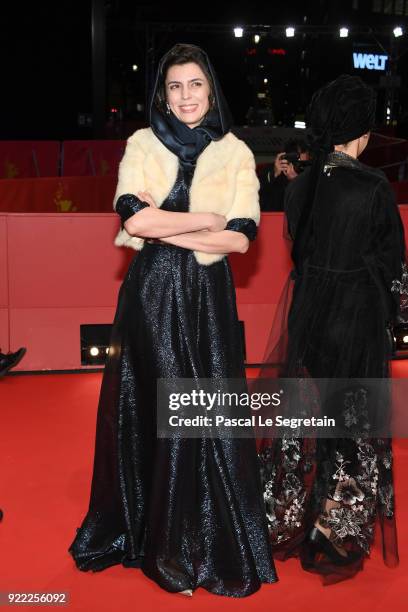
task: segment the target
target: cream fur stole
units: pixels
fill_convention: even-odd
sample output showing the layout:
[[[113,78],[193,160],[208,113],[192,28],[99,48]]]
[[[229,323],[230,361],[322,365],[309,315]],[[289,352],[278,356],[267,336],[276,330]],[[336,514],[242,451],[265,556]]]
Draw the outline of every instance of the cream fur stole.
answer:
[[[258,196],[259,184],[255,170],[255,161],[252,153],[245,143],[229,133],[218,141],[212,141],[198,158],[190,190],[190,212],[215,212],[223,215],[229,220],[235,218],[252,218],[258,226],[260,217],[259,200]],[[114,209],[119,196],[126,194],[136,194],[140,191],[149,191],[159,207],[169,194],[176,180],[179,162],[177,156],[171,152],[159,141],[150,128],[137,130],[128,140],[124,156],[119,167],[118,183],[114,200]],[[130,236],[123,228],[115,238],[115,245],[129,247],[139,250],[143,247],[144,239]],[[194,250],[195,257],[200,264],[209,265],[222,259],[225,255],[221,254],[210,254]]]

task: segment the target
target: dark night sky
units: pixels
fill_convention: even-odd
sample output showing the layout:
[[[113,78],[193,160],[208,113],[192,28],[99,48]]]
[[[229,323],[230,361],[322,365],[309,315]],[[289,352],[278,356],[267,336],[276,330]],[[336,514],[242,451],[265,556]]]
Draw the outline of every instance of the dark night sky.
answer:
[[[78,113],[92,113],[91,0],[60,1],[53,3],[23,3],[0,7],[0,33],[2,48],[2,81],[0,138],[89,138],[92,130],[78,126]],[[306,15],[308,24],[328,25],[359,24],[366,25],[389,24],[389,30],[397,23],[408,26],[407,17],[373,14],[371,0],[360,0],[353,10],[354,0],[325,0],[258,3],[248,2],[208,4],[202,3],[191,12],[191,4],[160,2],[140,3],[128,0],[109,0],[105,3],[107,8],[107,98],[106,105],[107,117],[112,106],[122,109],[125,120],[131,123],[143,120],[143,113],[137,111],[137,105],[145,101],[144,83],[145,41],[142,25],[145,21],[180,22],[197,22],[198,11],[201,23],[234,24],[300,24]],[[247,49],[255,47],[250,39],[235,40],[232,33],[191,32],[184,29],[174,32],[168,32],[155,37],[156,55],[160,57],[174,42],[183,41],[201,45],[208,51],[216,67],[237,123],[242,124],[249,106],[254,103],[259,86],[259,80],[265,76],[269,79],[270,95],[275,121],[289,122],[295,113],[300,115],[314,89],[341,73],[352,71],[351,58],[354,44],[367,42],[361,37],[341,41],[333,35],[318,38],[297,36],[295,40],[270,39],[259,45],[256,58],[247,54]],[[303,48],[306,53],[303,65],[309,69],[307,78],[301,78],[299,60]],[[267,47],[286,49],[286,57],[267,55]],[[404,75],[408,74],[407,54],[399,61],[398,70]],[[400,98],[407,104],[407,80],[403,81]],[[378,74],[364,73],[374,86],[378,81]],[[134,62],[140,67],[137,73],[132,73],[131,66]],[[266,73],[261,73],[259,66],[261,61]],[[407,40],[400,43],[408,48]]]

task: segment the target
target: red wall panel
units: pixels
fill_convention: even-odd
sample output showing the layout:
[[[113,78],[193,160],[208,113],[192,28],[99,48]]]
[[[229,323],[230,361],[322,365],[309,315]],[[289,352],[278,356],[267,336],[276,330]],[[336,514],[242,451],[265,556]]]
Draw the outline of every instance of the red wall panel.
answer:
[[[13,308],[10,312],[10,345],[14,351],[21,346],[27,346],[27,353],[15,370],[69,370],[81,368],[80,343],[80,324],[111,323],[114,316],[114,308],[101,308],[96,306],[91,308]]]
[[[62,155],[62,174],[66,176],[71,176],[112,175],[116,177],[118,172],[118,167],[124,153],[126,145],[126,141],[122,140],[93,140],[91,141],[83,140],[77,141],[64,141]]]
[[[119,227],[118,216],[111,214],[83,215],[43,215],[9,215],[9,254],[10,304],[11,308],[60,308],[113,307],[116,302],[116,295],[124,273],[128,256],[134,254],[113,246],[114,237]]]
[[[0,308],[4,308],[8,306],[8,267],[7,244],[7,217],[3,216],[0,216]]]
[[[0,212],[28,213],[51,212],[65,213],[78,212],[83,213],[112,212],[112,204],[117,182],[117,175],[100,175],[96,176],[68,176],[49,178],[4,179],[0,181]],[[408,181],[391,184],[396,194],[398,203],[408,202]],[[281,240],[282,237],[278,226],[270,240]]]
[[[0,180],[0,211],[13,213],[40,213],[55,212],[59,213],[82,212],[112,212],[112,206],[117,180],[115,176],[99,176],[97,177],[68,177]]]
[[[10,349],[9,340],[9,312],[7,308],[0,308],[0,349],[3,353],[7,353]]]
[[[60,152],[60,143],[56,141],[0,141],[0,178],[13,178],[22,180],[27,177],[50,177],[58,175]]]
[[[114,315],[118,291],[134,251],[115,247],[112,241],[120,223],[114,214],[46,214],[0,214],[0,346],[5,350],[14,350],[23,345],[27,347],[27,353],[17,370],[68,369],[80,368],[79,325],[89,323],[111,323]],[[262,359],[276,306],[291,267],[287,243],[283,238],[283,213],[263,213],[258,237],[246,255],[235,255],[230,258],[236,285],[239,317],[245,322],[247,362],[256,363]],[[404,224],[408,228],[408,207],[401,207]]]

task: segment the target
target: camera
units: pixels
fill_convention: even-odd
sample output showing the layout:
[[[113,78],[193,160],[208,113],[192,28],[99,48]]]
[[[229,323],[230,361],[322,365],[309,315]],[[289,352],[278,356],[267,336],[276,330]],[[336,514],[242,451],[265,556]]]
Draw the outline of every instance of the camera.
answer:
[[[299,152],[288,152],[285,156],[281,158],[289,163],[293,164],[295,170],[297,174],[303,172],[306,168],[310,166],[312,162],[309,160],[301,160]]]

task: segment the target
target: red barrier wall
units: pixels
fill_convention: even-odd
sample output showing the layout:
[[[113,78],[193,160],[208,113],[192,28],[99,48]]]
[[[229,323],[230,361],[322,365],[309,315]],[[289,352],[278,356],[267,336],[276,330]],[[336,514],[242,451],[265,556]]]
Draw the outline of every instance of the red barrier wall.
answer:
[[[0,216],[0,349],[7,350],[9,346],[9,306],[8,283],[8,266],[7,243],[7,220],[5,216]]]
[[[117,177],[113,176],[83,177],[76,177],[45,178],[41,179],[0,180],[0,211],[6,212],[111,212],[113,200],[117,182]]]
[[[52,178],[14,179],[6,179],[0,180],[0,212],[80,212],[84,213],[91,212],[111,212],[113,200],[117,182],[117,175],[111,176],[79,176]],[[390,184],[394,190],[398,203],[404,203],[408,201],[408,181]]]
[[[72,369],[80,368],[80,348],[79,325],[89,323],[111,323],[114,315],[118,290],[130,260],[135,253],[129,249],[118,249],[113,244],[113,239],[120,223],[114,214],[44,214],[0,214],[0,346],[4,352],[26,346],[27,354],[17,368],[21,370]],[[262,357],[277,302],[290,269],[290,260],[287,246],[282,236],[283,213],[263,213],[258,237],[246,255],[234,255],[230,257],[237,290],[238,311],[241,319],[245,322],[247,362],[258,363]],[[408,205],[400,210],[408,233]]]
[[[0,141],[0,179],[20,179],[30,177],[49,177],[58,176],[59,172],[60,150],[60,143],[56,141]]]
[[[62,145],[62,154],[61,175],[66,176],[101,176],[112,175],[117,176],[119,163],[123,156],[127,142],[123,140],[81,140],[79,141],[64,141]]]

